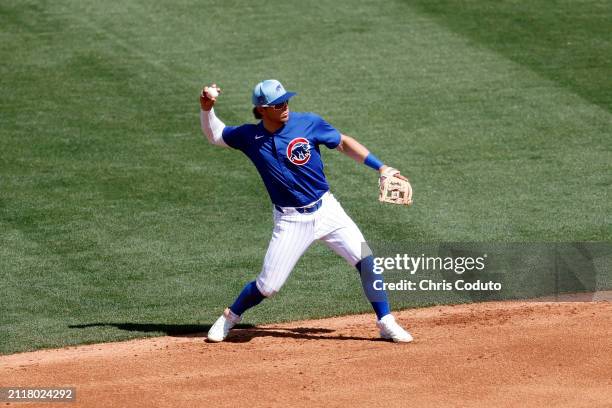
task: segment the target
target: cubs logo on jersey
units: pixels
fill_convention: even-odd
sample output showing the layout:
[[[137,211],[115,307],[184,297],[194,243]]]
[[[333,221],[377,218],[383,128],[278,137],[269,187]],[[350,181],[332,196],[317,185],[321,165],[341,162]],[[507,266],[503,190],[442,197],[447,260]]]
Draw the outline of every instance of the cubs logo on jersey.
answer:
[[[307,139],[301,137],[293,139],[288,145],[287,148],[287,157],[291,163],[300,166],[306,164],[309,160],[311,156],[310,149],[310,145]]]

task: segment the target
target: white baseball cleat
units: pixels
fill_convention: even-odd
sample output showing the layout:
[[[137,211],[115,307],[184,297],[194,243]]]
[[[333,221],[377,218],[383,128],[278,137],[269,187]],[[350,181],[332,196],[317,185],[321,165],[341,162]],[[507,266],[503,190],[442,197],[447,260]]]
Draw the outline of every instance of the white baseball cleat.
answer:
[[[396,321],[392,314],[388,314],[378,321],[377,320],[377,325],[380,331],[380,336],[384,339],[391,339],[395,342],[402,342],[407,343],[413,341],[413,338],[410,333],[403,329]]]
[[[230,330],[238,323],[242,320],[240,316],[238,316],[234,313],[228,308],[226,308],[221,316],[220,316],[209,330],[207,336],[207,340],[211,342],[221,342],[226,339]]]

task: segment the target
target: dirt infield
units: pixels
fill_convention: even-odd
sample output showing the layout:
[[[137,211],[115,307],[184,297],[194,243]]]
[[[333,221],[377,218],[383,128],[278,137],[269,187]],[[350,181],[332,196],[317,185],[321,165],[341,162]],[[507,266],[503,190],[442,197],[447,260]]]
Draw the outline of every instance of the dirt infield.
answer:
[[[246,406],[250,408],[276,406],[469,407],[511,406],[550,407],[612,407],[612,304],[608,301],[562,303],[497,302],[418,309],[399,312],[396,317],[416,336],[412,344],[400,345],[378,340],[372,314],[236,329],[226,343],[212,344],[203,342],[203,336],[166,337],[0,356],[0,386],[74,386],[77,390],[77,403],[52,403],[52,407],[201,407],[205,406],[224,407]],[[33,406],[37,404],[1,402],[0,406]]]

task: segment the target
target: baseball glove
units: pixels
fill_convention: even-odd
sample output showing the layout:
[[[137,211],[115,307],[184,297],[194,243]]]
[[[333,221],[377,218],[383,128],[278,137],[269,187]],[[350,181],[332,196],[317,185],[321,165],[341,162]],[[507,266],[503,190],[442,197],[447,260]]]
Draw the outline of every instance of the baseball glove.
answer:
[[[412,204],[412,188],[410,184],[407,180],[401,179],[395,176],[400,173],[397,169],[391,168],[387,168],[381,175],[379,179],[379,201],[384,202],[409,206]]]

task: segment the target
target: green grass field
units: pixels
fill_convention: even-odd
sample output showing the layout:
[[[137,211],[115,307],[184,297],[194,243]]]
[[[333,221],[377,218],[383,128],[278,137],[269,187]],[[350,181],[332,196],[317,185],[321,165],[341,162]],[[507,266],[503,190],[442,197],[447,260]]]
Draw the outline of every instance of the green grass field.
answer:
[[[228,125],[251,121],[250,90],[261,79],[276,78],[300,94],[291,103],[292,110],[318,112],[341,131],[360,140],[378,156],[410,177],[415,190],[415,205],[410,209],[378,205],[375,173],[334,151],[324,151],[328,179],[336,195],[370,241],[544,241],[612,241],[612,74],[612,4],[608,1],[327,1],[127,1],[106,3],[88,0],[28,1],[4,0],[0,5],[0,353],[155,335],[204,331],[247,281],[258,273],[272,229],[271,206],[258,174],[241,153],[209,146],[200,133],[197,96],[202,85],[215,80],[224,90],[216,112]],[[319,243],[302,258],[282,292],[247,315],[251,324],[369,311],[356,272]],[[414,306],[407,301],[394,307]]]

